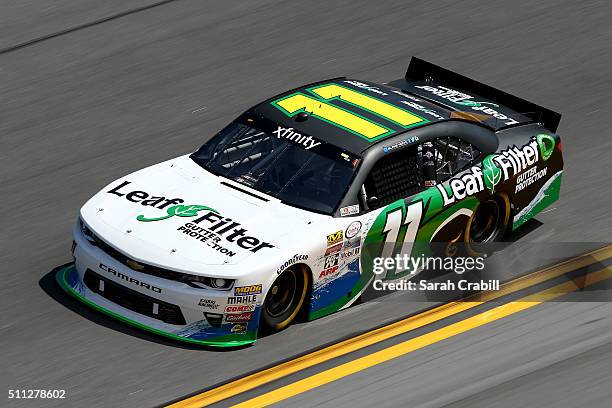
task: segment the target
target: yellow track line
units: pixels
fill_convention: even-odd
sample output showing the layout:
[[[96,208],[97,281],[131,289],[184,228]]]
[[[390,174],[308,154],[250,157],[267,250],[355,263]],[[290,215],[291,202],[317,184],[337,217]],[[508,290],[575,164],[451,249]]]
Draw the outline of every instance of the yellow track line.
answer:
[[[588,286],[612,277],[612,268],[608,267],[598,271],[588,274],[583,284],[578,284],[574,281],[569,281],[551,288],[506,304],[418,337],[402,342],[379,351],[316,374],[233,406],[232,408],[263,407],[273,404],[355,373],[441,341],[535,306],[567,294],[580,288]]]
[[[612,257],[612,244],[555,265],[551,266],[504,284],[498,292],[488,292],[471,297],[463,301],[452,302],[436,307],[424,312],[340,342],[286,362],[238,379],[213,389],[192,396],[169,405],[168,408],[194,408],[204,407],[250,390],[270,382],[321,363],[363,348],[470,309],[484,303],[538,284],[557,277],[569,272],[600,262]]]

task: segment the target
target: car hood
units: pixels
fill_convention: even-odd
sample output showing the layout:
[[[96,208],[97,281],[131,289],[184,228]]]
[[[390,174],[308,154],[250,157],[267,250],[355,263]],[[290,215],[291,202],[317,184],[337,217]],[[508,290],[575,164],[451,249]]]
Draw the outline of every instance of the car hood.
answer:
[[[186,272],[198,271],[207,265],[228,266],[255,262],[259,264],[268,262],[289,248],[294,240],[288,237],[304,236],[316,219],[324,216],[288,206],[275,199],[205,171],[186,155],[135,172],[110,184],[89,200],[81,210],[81,218],[99,237],[128,256],[142,262]]]

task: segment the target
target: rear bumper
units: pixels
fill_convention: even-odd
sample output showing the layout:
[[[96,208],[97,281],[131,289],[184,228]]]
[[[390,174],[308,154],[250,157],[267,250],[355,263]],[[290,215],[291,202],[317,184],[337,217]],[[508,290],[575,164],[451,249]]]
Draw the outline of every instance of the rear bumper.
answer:
[[[74,263],[59,270],[56,275],[56,280],[61,288],[79,301],[96,310],[122,322],[138,328],[170,339],[193,344],[218,347],[235,347],[247,345],[256,341],[257,333],[256,327],[252,327],[254,322],[245,323],[246,331],[241,333],[232,333],[231,329],[234,325],[224,324],[219,327],[211,327],[205,319],[181,325],[166,323],[143,315],[112,302],[89,288],[77,270]]]

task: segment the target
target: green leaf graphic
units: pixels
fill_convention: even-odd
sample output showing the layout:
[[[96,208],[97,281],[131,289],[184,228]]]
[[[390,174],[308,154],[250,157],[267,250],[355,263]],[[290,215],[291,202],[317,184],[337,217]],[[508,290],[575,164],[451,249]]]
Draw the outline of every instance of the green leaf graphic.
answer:
[[[206,210],[214,212],[218,214],[219,212],[213,208],[201,205],[185,205],[179,204],[170,207],[166,210],[168,215],[160,217],[152,218],[148,218],[143,215],[138,215],[136,220],[143,222],[149,222],[162,220],[170,218],[174,216],[185,217],[192,217],[198,215],[198,212]]]
[[[138,215],[136,219],[139,221],[144,222],[149,222],[163,220],[171,217],[174,215],[168,215],[160,217],[154,218],[148,218],[143,215]]]
[[[546,134],[537,134],[536,138],[542,157],[544,161],[548,160],[551,156],[554,150],[556,143],[555,138]]]
[[[501,181],[502,173],[501,169],[497,167],[493,160],[496,155],[488,155],[483,161],[483,173],[485,186],[493,193],[496,185]]]
[[[196,216],[199,211],[208,210],[217,213],[219,212],[207,206],[197,205],[174,205],[176,206],[169,207],[167,211],[169,214],[178,216],[183,217],[189,217]]]

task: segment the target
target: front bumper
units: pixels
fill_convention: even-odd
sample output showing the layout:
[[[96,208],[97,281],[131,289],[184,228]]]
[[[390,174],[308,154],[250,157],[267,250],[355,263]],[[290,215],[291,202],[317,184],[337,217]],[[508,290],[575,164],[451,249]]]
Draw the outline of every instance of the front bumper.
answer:
[[[134,313],[126,309],[122,312],[120,307],[112,304],[99,296],[94,295],[79,281],[77,272],[74,263],[59,270],[56,275],[56,280],[60,287],[73,297],[90,307],[96,310],[122,322],[138,328],[170,339],[188,343],[208,346],[223,347],[238,347],[254,343],[256,340],[256,330],[247,332],[243,334],[224,333],[207,333],[202,330],[198,331],[188,330],[190,325],[188,325],[173,331],[168,329],[164,330],[141,322],[127,316]]]
[[[256,342],[260,308],[258,303],[250,305],[252,312],[248,321],[228,322],[229,318],[238,315],[228,313],[228,299],[233,295],[233,291],[218,291],[194,289],[182,283],[137,272],[124,265],[85,239],[79,229],[74,230],[75,247],[73,251],[75,263],[63,268],[57,272],[56,279],[59,285],[72,296],[89,306],[109,316],[128,324],[161,336],[188,343],[220,347],[231,347],[242,346]],[[211,323],[205,315],[211,313],[222,316],[218,321]]]

